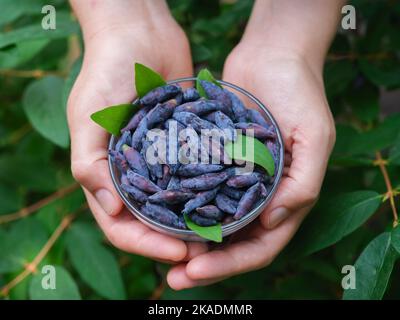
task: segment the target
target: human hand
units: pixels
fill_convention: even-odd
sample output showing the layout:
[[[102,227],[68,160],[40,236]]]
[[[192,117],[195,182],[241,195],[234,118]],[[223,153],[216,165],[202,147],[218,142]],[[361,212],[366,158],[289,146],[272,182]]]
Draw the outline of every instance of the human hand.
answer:
[[[111,243],[122,250],[142,255],[163,261],[181,261],[205,250],[205,245],[187,243],[152,230],[133,217],[123,205],[112,183],[107,163],[107,148],[109,135],[89,118],[91,114],[107,106],[132,101],[135,96],[133,62],[140,62],[161,73],[166,80],[192,75],[192,65],[189,46],[185,35],[170,15],[167,7],[163,1],[136,1],[131,3],[126,1],[116,6],[114,1],[103,1],[96,3],[96,8],[91,8],[89,2],[71,1],[82,26],[85,43],[85,53],[82,69],[71,93],[68,103],[68,120],[71,136],[72,172],[77,181],[82,185],[90,207],[98,223]]]
[[[231,54],[226,62],[224,70],[224,80],[235,84],[247,90],[261,100],[268,108],[276,120],[281,130],[286,149],[286,157],[284,174],[276,193],[271,202],[259,218],[247,227],[232,235],[228,242],[213,250],[196,256],[187,263],[182,263],[171,268],[167,277],[169,285],[175,289],[180,289],[209,284],[234,275],[261,268],[269,264],[288,243],[317,199],[325,172],[329,156],[335,141],[334,123],[325,96],[321,69],[316,65],[310,66],[306,60],[300,55],[288,52],[279,48],[268,47],[262,48],[258,43],[242,42]]]

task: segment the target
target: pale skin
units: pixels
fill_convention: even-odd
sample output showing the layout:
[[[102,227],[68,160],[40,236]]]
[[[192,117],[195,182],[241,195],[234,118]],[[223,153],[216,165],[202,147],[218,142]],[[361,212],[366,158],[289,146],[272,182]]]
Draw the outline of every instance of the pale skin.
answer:
[[[120,2],[105,0],[82,1],[71,0],[71,4],[82,26],[86,48],[83,67],[69,99],[68,118],[71,133],[72,169],[74,176],[83,186],[89,205],[98,223],[111,243],[122,250],[173,264],[167,276],[168,285],[177,290],[213,283],[234,275],[265,267],[274,259],[290,240],[317,199],[325,173],[328,159],[335,140],[334,123],[325,96],[322,78],[322,70],[325,55],[336,29],[343,0],[326,1],[320,0],[257,0],[243,38],[227,59],[224,68],[223,78],[249,91],[267,105],[281,128],[287,152],[285,174],[274,198],[257,220],[242,232],[238,232],[223,246],[211,249],[205,243],[188,243],[153,231],[132,217],[123,206],[112,184],[107,165],[107,146],[108,136],[105,131],[91,121],[89,115],[105,106],[130,101],[135,97],[133,82],[133,62],[138,61],[160,72],[167,80],[192,75],[192,63],[187,38],[171,16],[164,1],[125,0]]]

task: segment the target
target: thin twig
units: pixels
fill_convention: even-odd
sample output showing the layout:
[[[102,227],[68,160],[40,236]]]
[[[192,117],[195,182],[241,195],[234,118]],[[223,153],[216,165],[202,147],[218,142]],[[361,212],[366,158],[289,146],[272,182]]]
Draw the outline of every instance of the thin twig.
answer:
[[[149,299],[152,300],[159,300],[163,293],[166,287],[166,281],[164,277],[161,282],[154,290],[152,294]]]
[[[29,206],[23,208],[14,213],[3,215],[0,216],[0,224],[8,223],[9,222],[25,217],[38,210],[57,199],[61,198],[74,191],[79,187],[80,184],[74,183],[62,189],[61,189],[50,195]]]
[[[343,54],[337,53],[332,53],[327,55],[327,59],[328,61],[349,60],[356,60],[354,59],[364,58],[368,60],[382,60],[387,59],[390,57],[389,53],[385,52],[379,52],[377,53],[373,53],[361,55],[356,53],[347,53]]]
[[[0,70],[0,75],[3,76],[7,77],[28,78],[40,78],[51,75],[65,77],[65,73],[58,71],[49,71],[37,69],[35,70],[22,70],[6,69],[2,69],[4,70]]]
[[[387,161],[383,159],[380,151],[376,151],[376,161],[373,163],[378,166],[379,166],[380,169],[384,178],[387,190],[386,196],[389,200],[392,209],[394,221],[393,220],[393,225],[395,228],[398,224],[398,215],[394,199],[395,194],[386,168]]]
[[[7,296],[10,290],[16,286],[28,276],[36,271],[38,266],[48,253],[51,249],[57,240],[62,234],[76,216],[79,213],[87,208],[87,204],[84,204],[74,213],[68,215],[64,217],[58,226],[48,240],[44,245],[36,256],[31,262],[26,264],[24,270],[8,283],[0,290],[0,295]]]

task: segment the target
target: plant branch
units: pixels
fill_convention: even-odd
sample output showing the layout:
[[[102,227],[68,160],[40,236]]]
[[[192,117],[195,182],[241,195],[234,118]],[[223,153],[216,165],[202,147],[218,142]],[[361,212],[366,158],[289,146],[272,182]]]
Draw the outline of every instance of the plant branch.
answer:
[[[164,291],[166,287],[166,282],[165,277],[163,277],[161,282],[154,290],[152,294],[149,299],[152,300],[159,300]]]
[[[0,75],[7,77],[28,78],[40,78],[51,75],[59,76],[63,77],[67,76],[62,72],[58,71],[49,71],[37,69],[35,70],[22,70],[6,69],[2,69],[4,70],[0,70]]]
[[[0,290],[0,295],[4,296],[8,295],[9,291],[22,281],[28,276],[36,271],[38,266],[51,249],[55,243],[62,234],[71,223],[78,213],[79,213],[87,208],[87,204],[83,204],[75,213],[72,213],[64,217],[58,226],[48,240],[41,249],[34,259],[30,263],[26,264],[24,270],[8,283]]]
[[[331,53],[327,55],[327,59],[328,61],[349,60],[353,60],[361,58],[364,58],[368,60],[381,60],[388,59],[391,55],[387,52],[376,52],[378,53],[373,53],[362,55],[355,53],[348,53],[344,54],[336,53]]]
[[[376,160],[373,164],[379,166],[381,171],[386,185],[387,191],[386,196],[384,197],[388,198],[390,203],[393,214],[394,222],[393,220],[393,225],[395,228],[398,224],[398,215],[394,199],[395,193],[392,187],[392,185],[386,167],[387,161],[383,159],[380,151],[376,151]]]
[[[0,225],[6,223],[25,217],[38,210],[57,199],[61,198],[76,190],[80,185],[76,183],[74,183],[62,189],[61,189],[50,195],[44,198],[33,204],[23,208],[14,213],[3,215],[0,216]]]

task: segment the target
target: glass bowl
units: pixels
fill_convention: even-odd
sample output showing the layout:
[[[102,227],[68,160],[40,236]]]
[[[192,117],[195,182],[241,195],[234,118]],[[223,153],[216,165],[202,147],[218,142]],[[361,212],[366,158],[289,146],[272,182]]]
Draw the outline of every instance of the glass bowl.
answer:
[[[255,97],[244,89],[227,82],[220,80],[217,82],[227,89],[237,94],[247,108],[257,109],[269,123],[273,124],[276,130],[277,136],[276,140],[279,146],[279,158],[275,164],[275,177],[272,185],[267,188],[269,193],[265,199],[256,205],[256,207],[240,219],[222,226],[222,236],[225,237],[241,229],[250,223],[259,216],[271,200],[276,190],[281,179],[284,163],[284,146],[281,134],[278,126],[274,118],[265,106]],[[153,220],[140,212],[139,206],[125,194],[125,193],[120,187],[120,177],[118,168],[114,165],[109,155],[108,159],[111,176],[115,187],[118,193],[125,205],[132,214],[143,223],[152,229],[164,234],[187,241],[209,241],[199,236],[194,231],[180,229],[165,225]],[[187,87],[195,85],[196,78],[191,77],[173,80],[168,82],[170,84],[178,84],[183,87]],[[116,136],[112,135],[109,142],[109,149],[113,149],[118,139]]]

